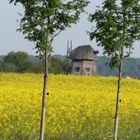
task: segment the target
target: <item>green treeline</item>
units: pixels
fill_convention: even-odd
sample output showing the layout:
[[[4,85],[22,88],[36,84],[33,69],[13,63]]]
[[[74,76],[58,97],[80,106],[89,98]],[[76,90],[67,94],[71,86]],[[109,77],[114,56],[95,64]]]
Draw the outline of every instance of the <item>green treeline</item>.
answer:
[[[18,72],[22,73],[27,72],[42,73],[43,71],[43,67],[41,62],[38,57],[29,55],[25,52],[11,52],[4,56],[0,56],[0,71],[3,72]],[[71,61],[67,59],[66,56],[59,55],[55,55],[50,57],[49,66],[49,73],[59,74],[60,73],[67,73],[68,67],[70,62]],[[140,79],[140,58],[128,58],[124,61],[123,68],[123,76],[125,77],[130,76],[128,77],[136,78]],[[117,74],[117,70],[113,70],[106,64],[109,62],[109,58],[104,56],[102,57],[98,57],[96,61],[97,67],[97,75],[110,76],[116,76]]]
[[[43,66],[39,58],[35,56],[28,55],[28,53],[18,51],[20,52],[11,52],[9,53],[5,56],[0,56],[0,72],[17,72],[21,73],[30,72],[39,73],[43,73]],[[59,58],[52,56],[49,59],[49,73],[53,73],[56,74],[61,73],[65,73],[66,69],[68,66],[68,60],[66,59],[60,60]]]
[[[130,77],[140,79],[140,58],[127,58],[124,60],[123,67],[123,77]],[[117,70],[113,70],[106,64],[109,62],[109,58],[107,57],[102,56],[104,57],[98,57],[96,62],[97,66],[97,71],[98,75],[109,76],[117,76]]]

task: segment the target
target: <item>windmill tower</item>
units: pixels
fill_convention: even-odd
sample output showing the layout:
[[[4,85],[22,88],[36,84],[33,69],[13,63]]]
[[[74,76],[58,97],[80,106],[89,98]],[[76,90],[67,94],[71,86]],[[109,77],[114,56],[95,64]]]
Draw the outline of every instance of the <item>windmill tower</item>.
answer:
[[[87,45],[79,46],[76,48],[72,50],[72,42],[70,42],[70,46],[69,47],[69,43],[68,41],[67,52],[67,58],[71,59],[71,63],[69,67],[69,72],[70,74],[81,75],[88,75],[93,76],[91,75],[96,75],[96,61],[97,55],[99,52],[94,50],[90,45]]]

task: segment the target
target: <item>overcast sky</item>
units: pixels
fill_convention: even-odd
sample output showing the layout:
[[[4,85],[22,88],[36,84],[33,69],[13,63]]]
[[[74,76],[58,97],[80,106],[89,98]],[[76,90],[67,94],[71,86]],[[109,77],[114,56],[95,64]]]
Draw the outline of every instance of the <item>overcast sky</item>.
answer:
[[[9,0],[1,0],[0,9],[0,55],[6,54],[11,51],[25,51],[29,53],[30,54],[35,54],[34,44],[29,42],[28,40],[25,40],[23,35],[21,34],[23,33],[16,32],[16,30],[19,26],[19,24],[17,21],[17,20],[19,17],[18,13],[22,13],[23,10],[21,6],[20,5],[14,6],[13,4],[9,4],[8,1]],[[85,14],[81,15],[81,17],[80,22],[76,25],[72,26],[72,28],[69,28],[62,32],[54,41],[53,46],[54,50],[54,54],[59,54],[66,55],[67,45],[67,40],[72,40],[73,42],[73,48],[78,47],[76,46],[90,44],[95,50],[99,50],[100,52],[99,56],[100,55],[102,55],[102,51],[100,47],[97,47],[96,43],[95,41],[91,41],[90,42],[89,37],[86,33],[86,30],[90,30],[91,26],[91,25],[87,20],[88,15]],[[86,9],[87,12],[91,12],[95,10],[96,6],[101,4],[102,2],[102,0],[92,0],[91,3]],[[133,52],[132,57],[140,57],[140,42],[136,42],[134,45],[135,49]]]

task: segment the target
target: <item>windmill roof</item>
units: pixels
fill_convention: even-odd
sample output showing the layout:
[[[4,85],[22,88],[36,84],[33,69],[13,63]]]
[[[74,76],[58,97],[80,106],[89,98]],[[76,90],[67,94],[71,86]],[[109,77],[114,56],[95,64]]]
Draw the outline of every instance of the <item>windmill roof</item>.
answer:
[[[81,59],[86,60],[95,60],[96,58],[97,51],[96,51],[89,45],[82,45],[84,46],[80,46],[76,48],[70,52],[69,58],[72,59],[83,60]]]

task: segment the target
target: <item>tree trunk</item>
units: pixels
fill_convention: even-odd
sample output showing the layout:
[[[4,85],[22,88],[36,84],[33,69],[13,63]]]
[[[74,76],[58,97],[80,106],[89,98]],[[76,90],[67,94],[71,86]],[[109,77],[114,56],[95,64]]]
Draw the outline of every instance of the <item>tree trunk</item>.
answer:
[[[38,140],[44,140],[44,131],[45,121],[46,107],[46,97],[47,93],[48,79],[48,55],[46,50],[44,55],[45,59],[44,62],[45,60],[44,65],[44,78],[43,89],[42,104],[41,121],[40,124],[40,139]]]
[[[121,100],[120,98],[121,90],[122,74],[122,70],[123,58],[123,49],[121,50],[120,61],[119,67],[118,80],[118,85],[117,92],[116,107],[115,117],[114,126],[114,140],[117,140],[118,128],[119,113],[119,109]]]

